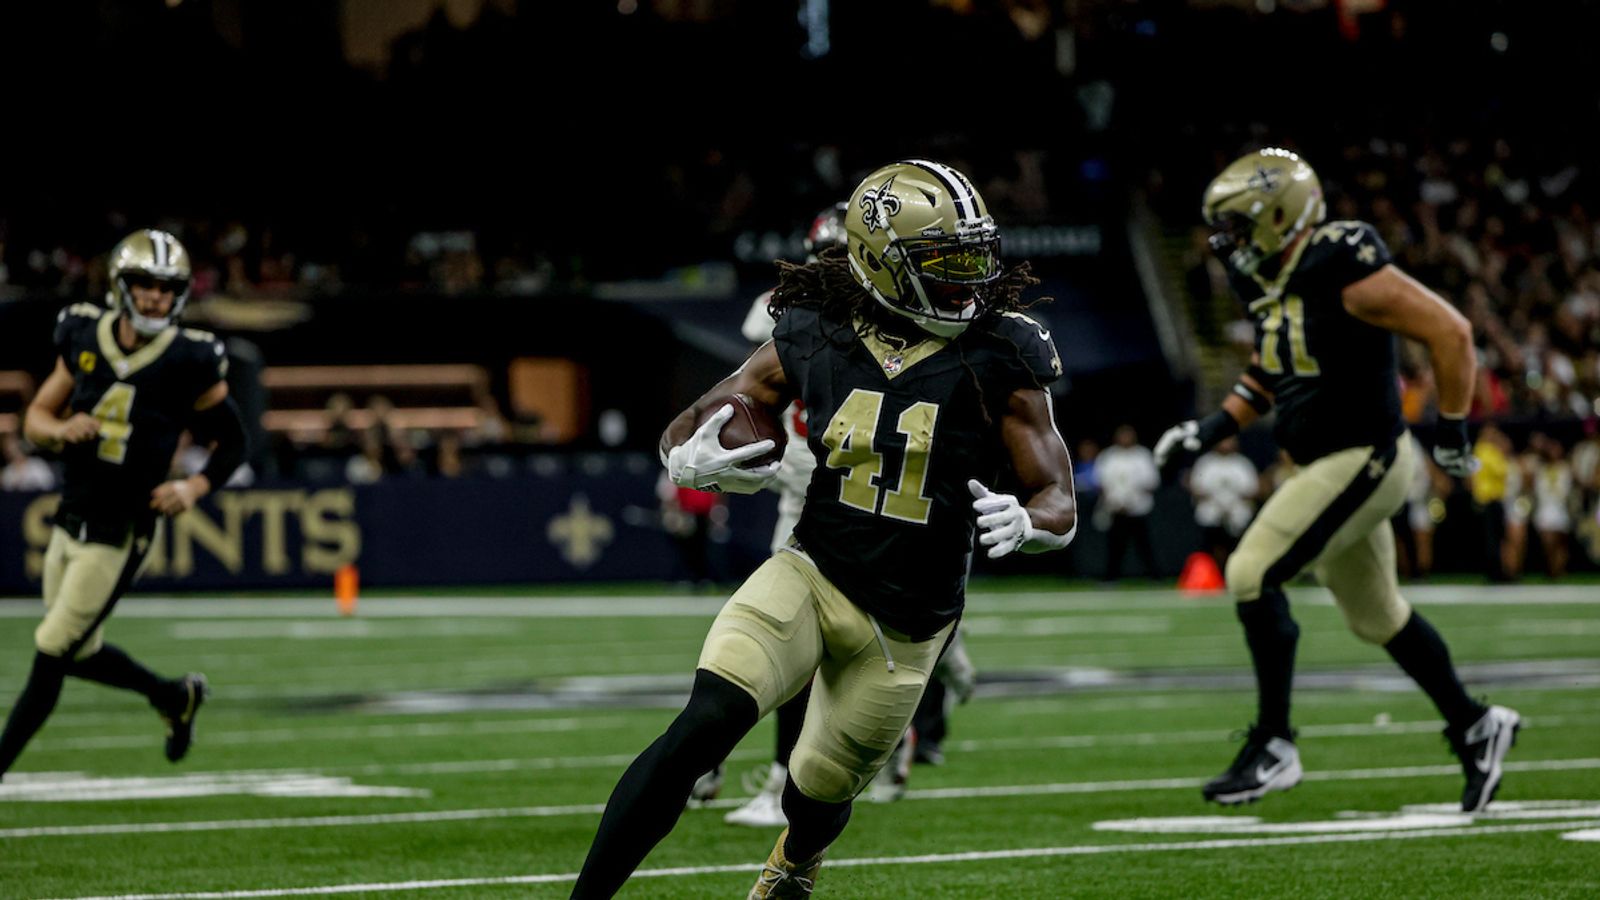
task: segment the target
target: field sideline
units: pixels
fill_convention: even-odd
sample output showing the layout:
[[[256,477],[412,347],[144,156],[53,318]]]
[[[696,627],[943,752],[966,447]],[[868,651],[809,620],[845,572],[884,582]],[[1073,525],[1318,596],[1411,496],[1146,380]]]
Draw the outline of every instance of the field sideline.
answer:
[[[1197,786],[1228,763],[1254,707],[1247,655],[1228,602],[1151,588],[1100,590],[1021,580],[976,585],[967,620],[970,650],[982,674],[978,698],[956,712],[944,767],[916,767],[907,798],[890,806],[861,803],[820,877],[817,897],[1508,897],[1600,897],[1600,586],[1590,583],[1501,587],[1434,585],[1405,591],[1445,635],[1473,691],[1520,710],[1527,720],[1495,808],[1476,819],[1454,811],[1462,778],[1431,707],[1378,649],[1357,642],[1321,590],[1300,587],[1292,594],[1302,631],[1296,713],[1307,780],[1292,792],[1237,811],[1203,805]],[[569,891],[608,793],[624,766],[666,725],[686,691],[701,637],[722,599],[641,587],[424,592],[363,597],[356,617],[341,618],[323,597],[127,598],[108,635],[160,672],[206,671],[214,687],[191,759],[175,768],[160,758],[160,723],[135,697],[71,681],[55,716],[0,786],[0,898],[561,897]],[[766,765],[772,729],[764,722],[735,753],[723,798],[689,812],[621,896],[679,898],[742,897],[776,834],[724,825],[720,816],[747,792],[741,776]],[[0,600],[0,696],[8,706],[26,673],[38,600]]]

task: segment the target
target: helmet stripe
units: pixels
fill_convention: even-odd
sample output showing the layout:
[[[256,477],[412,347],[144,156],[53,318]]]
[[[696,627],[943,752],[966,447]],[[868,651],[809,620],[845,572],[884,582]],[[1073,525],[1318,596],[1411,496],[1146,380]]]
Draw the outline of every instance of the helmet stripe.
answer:
[[[959,219],[979,218],[975,193],[955,171],[935,162],[914,159],[907,162],[931,173],[941,183],[953,199]],[[958,190],[956,183],[963,184],[964,189]],[[968,208],[972,209],[969,215]],[[963,196],[967,198],[964,203]]]
[[[158,267],[165,267],[167,264],[167,249],[163,234],[158,231],[152,231],[149,233],[154,252],[154,264]]]

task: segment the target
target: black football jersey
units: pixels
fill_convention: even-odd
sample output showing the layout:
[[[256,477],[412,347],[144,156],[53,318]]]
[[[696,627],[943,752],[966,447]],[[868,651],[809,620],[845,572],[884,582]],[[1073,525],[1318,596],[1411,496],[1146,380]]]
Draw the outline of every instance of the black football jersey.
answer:
[[[991,316],[974,324],[955,340],[928,338],[906,347],[874,334],[859,336],[851,323],[833,320],[813,308],[796,306],[777,322],[773,337],[788,383],[796,388],[808,414],[808,445],[818,461],[794,535],[822,573],[851,600],[890,628],[919,639],[932,635],[961,614],[974,539],[975,516],[967,480],[976,478],[988,485],[1009,461],[998,428],[1014,390],[1046,386],[1061,374],[1061,363],[1046,328],[1020,312]]]
[[[194,405],[201,395],[225,378],[227,362],[223,346],[210,332],[171,327],[137,350],[129,352],[119,345],[114,334],[117,315],[97,305],[82,302],[62,310],[53,336],[58,355],[74,377],[67,415],[86,412],[100,421],[99,437],[63,448],[65,475],[59,518],[76,515],[103,534],[153,520],[155,514],[149,509],[152,489],[167,479],[180,436],[194,417]]]
[[[1387,247],[1372,225],[1356,221],[1337,221],[1322,225],[1293,251],[1276,277],[1246,277],[1230,270],[1231,279],[1255,324],[1257,351],[1275,397],[1276,421],[1274,434],[1279,445],[1301,464],[1350,447],[1387,445],[1404,430],[1399,397],[1396,337],[1390,332],[1357,319],[1343,308],[1342,289],[1380,270],[1392,260]]]

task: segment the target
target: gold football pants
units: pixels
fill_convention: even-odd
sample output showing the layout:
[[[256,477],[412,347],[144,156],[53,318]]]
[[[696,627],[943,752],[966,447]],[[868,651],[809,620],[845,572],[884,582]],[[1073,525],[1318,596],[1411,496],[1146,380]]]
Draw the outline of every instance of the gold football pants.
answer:
[[[122,594],[134,580],[146,557],[151,539],[130,536],[119,546],[83,541],[56,526],[53,531],[45,553],[42,581],[45,617],[34,633],[37,650],[50,655],[85,659],[98,651],[103,643],[103,623]]]
[[[804,554],[786,547],[763,564],[726,603],[707,634],[698,665],[742,687],[754,698],[763,716],[797,693],[815,676],[803,727],[791,758],[790,773],[800,791],[813,799],[833,803],[849,800],[862,790],[888,758],[910,722],[934,666],[954,626],[953,622],[928,640],[916,641],[879,625],[828,581]]]
[[[1308,568],[1332,593],[1351,630],[1365,641],[1383,645],[1397,633],[1410,615],[1410,605],[1400,596],[1396,573],[1394,537],[1389,520],[1403,505],[1417,460],[1414,443],[1403,433],[1393,446],[1351,448],[1321,458],[1297,470],[1265,503],[1226,563],[1226,581],[1231,594],[1241,603],[1258,599],[1263,589],[1280,587]]]

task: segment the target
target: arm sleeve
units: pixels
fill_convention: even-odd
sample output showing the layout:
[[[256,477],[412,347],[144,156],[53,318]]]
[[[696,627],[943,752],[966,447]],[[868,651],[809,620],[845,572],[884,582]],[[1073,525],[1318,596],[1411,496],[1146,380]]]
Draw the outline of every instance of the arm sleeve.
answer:
[[[215,443],[202,474],[206,476],[213,490],[220,489],[232,476],[247,456],[248,444],[240,411],[231,395],[220,403],[196,413],[191,429],[199,443]]]

